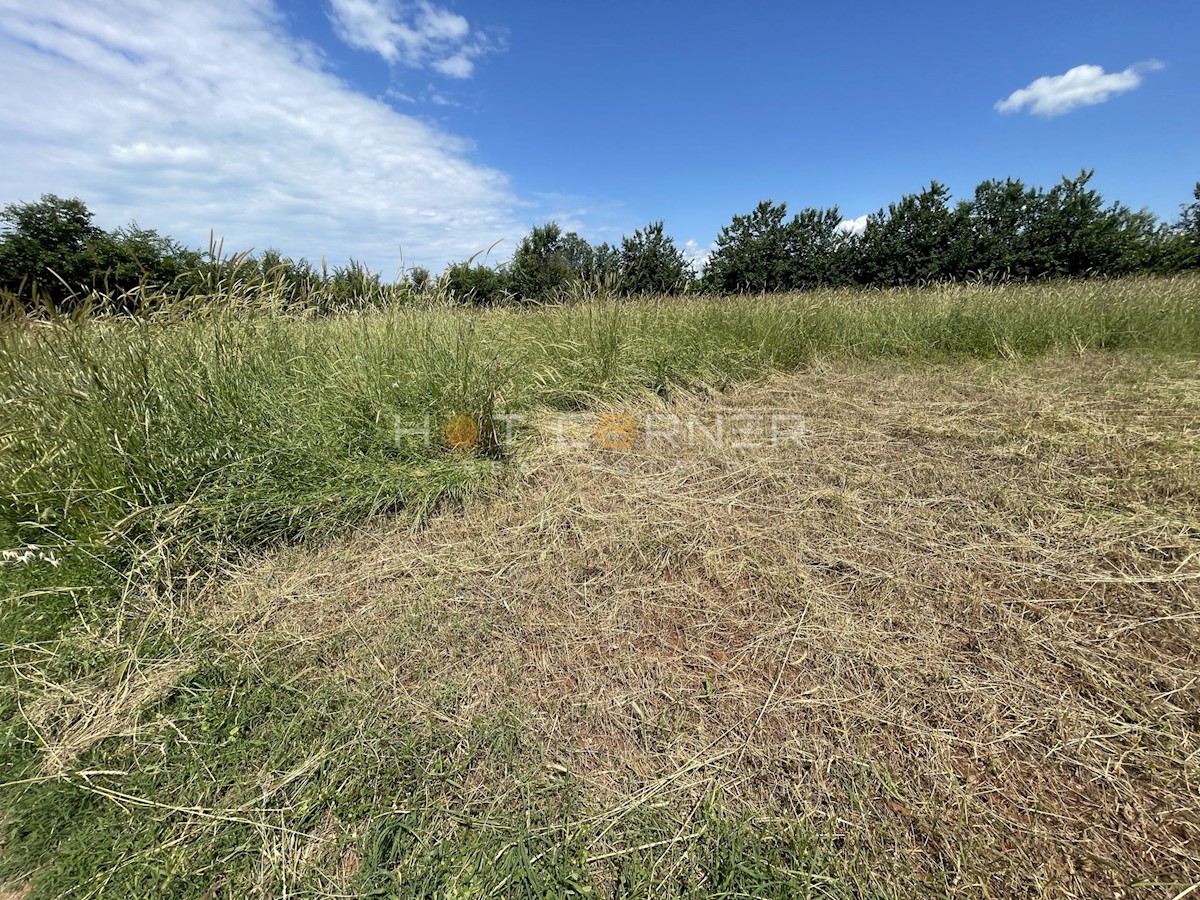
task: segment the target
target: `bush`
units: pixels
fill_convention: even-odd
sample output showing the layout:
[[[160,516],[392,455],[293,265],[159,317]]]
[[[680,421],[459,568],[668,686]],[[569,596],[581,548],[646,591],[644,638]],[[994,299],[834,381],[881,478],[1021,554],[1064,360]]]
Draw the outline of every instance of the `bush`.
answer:
[[[619,290],[626,294],[666,294],[682,291],[690,280],[690,269],[686,260],[671,238],[664,233],[664,222],[658,221],[635,231],[633,237],[623,237],[619,256]]]
[[[529,300],[557,300],[571,284],[590,280],[594,271],[594,252],[586,241],[573,232],[563,233],[557,223],[552,222],[534,228],[520,243],[514,253],[509,269],[512,291],[520,297]]]
[[[504,271],[481,265],[472,265],[469,261],[453,264],[444,273],[442,283],[451,298],[461,302],[485,306],[490,306],[505,302],[512,296],[510,288],[510,279]]]

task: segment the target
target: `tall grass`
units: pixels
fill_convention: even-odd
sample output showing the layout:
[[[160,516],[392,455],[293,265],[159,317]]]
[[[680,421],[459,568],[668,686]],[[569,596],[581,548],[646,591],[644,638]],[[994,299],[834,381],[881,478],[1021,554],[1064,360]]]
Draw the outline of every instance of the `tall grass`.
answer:
[[[395,307],[323,318],[296,318],[243,309],[136,320],[79,318],[45,323],[15,322],[0,331],[0,485],[0,519],[22,540],[40,544],[84,541],[118,552],[170,545],[174,554],[326,535],[366,517],[460,493],[488,470],[486,458],[447,447],[440,430],[451,416],[466,414],[479,421],[488,438],[495,409],[581,408],[592,402],[698,383],[719,386],[777,369],[797,368],[817,356],[1016,356],[1079,348],[1200,352],[1200,277],[993,287],[950,287],[894,292],[839,291],[778,296],[614,302],[602,298],[530,310]]]

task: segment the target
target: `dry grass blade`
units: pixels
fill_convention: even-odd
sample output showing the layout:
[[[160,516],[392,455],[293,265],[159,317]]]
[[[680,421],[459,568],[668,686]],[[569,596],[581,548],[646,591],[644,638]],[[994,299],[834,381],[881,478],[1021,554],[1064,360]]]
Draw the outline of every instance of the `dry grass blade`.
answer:
[[[37,679],[36,698],[22,709],[27,723],[40,742],[43,756],[42,771],[49,776],[61,775],[69,769],[81,753],[107,738],[135,735],[144,709],[163,696],[179,678],[195,666],[188,659],[172,659],[164,662],[143,664],[133,661],[111,672],[69,683]]]

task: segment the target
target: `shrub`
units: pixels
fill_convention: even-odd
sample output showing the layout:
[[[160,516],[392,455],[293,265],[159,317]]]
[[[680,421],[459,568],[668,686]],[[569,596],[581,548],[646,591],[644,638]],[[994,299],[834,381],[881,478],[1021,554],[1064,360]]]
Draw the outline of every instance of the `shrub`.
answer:
[[[519,296],[528,300],[557,300],[570,284],[590,280],[594,270],[594,252],[586,241],[573,232],[564,233],[557,223],[551,222],[532,229],[530,234],[524,237],[515,251],[509,268],[512,290]]]
[[[452,264],[443,275],[442,285],[453,300],[477,305],[490,306],[505,302],[511,297],[510,280],[505,271],[481,265],[472,265],[470,261]]]
[[[619,290],[626,294],[666,294],[681,291],[687,284],[690,278],[690,269],[682,253],[675,245],[671,237],[664,234],[664,222],[658,221],[635,231],[633,237],[623,237],[619,256]]]

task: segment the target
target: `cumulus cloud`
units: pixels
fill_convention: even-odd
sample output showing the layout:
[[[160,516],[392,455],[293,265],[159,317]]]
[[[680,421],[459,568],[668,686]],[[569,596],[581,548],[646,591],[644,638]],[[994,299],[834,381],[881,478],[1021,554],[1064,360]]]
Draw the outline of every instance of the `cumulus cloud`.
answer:
[[[716,248],[715,242],[706,247],[702,247],[695,239],[689,239],[684,244],[681,251],[684,258],[693,271],[697,274],[701,274]]]
[[[157,0],[0,0],[0,58],[5,59],[5,98],[0,111],[0,204],[37,199],[43,192],[83,198],[105,228],[136,220],[194,246],[207,246],[210,228],[233,249],[277,247],[287,254],[340,263],[353,256],[390,276],[396,273],[402,251],[407,264],[439,266],[526,231],[513,213],[525,205],[513,196],[506,175],[472,160],[472,145],[451,133],[359,93],[321,67],[321,53],[289,36],[277,7],[269,0],[202,0],[165,4]],[[443,16],[426,29],[453,37],[463,25]]]
[[[472,76],[476,59],[496,48],[495,39],[473,29],[465,17],[423,0],[408,2],[401,0],[331,0],[330,19],[338,36],[350,46],[376,53],[388,62],[416,68],[431,68],[448,77],[464,79]]]
[[[1083,65],[1074,67],[1062,75],[1040,77],[1024,88],[1015,91],[1006,98],[997,102],[994,108],[1003,113],[1012,113],[1028,109],[1032,114],[1050,117],[1064,114],[1080,107],[1103,103],[1112,97],[1135,89],[1141,85],[1145,73],[1162,69],[1164,64],[1155,60],[1133,65],[1121,72],[1107,73],[1098,65]]]
[[[849,234],[861,234],[866,228],[869,217],[869,214],[865,214],[856,218],[841,221],[837,227],[839,231]]]

